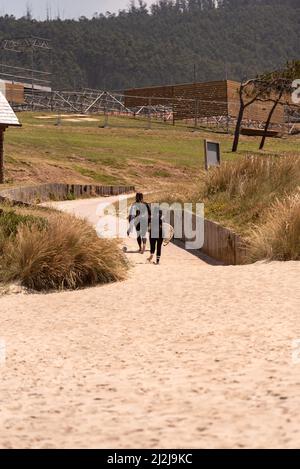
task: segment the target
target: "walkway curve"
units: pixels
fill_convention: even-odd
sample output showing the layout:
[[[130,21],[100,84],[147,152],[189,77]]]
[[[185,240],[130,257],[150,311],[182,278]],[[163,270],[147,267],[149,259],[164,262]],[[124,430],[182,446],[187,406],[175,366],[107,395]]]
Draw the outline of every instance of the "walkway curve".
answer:
[[[162,266],[146,265],[146,256],[130,253],[135,241],[129,240],[129,257],[134,266],[127,281],[84,290],[43,295],[13,295],[0,297],[0,338],[5,340],[7,359],[5,366],[0,367],[0,448],[71,448],[187,448],[298,447],[300,443],[298,412],[300,401],[299,381],[300,365],[292,348],[295,340],[300,338],[299,314],[300,298],[299,280],[300,264],[296,262],[263,264],[233,267],[211,266],[173,245],[163,251]],[[59,203],[57,207],[87,217],[95,225],[95,205],[98,199]]]

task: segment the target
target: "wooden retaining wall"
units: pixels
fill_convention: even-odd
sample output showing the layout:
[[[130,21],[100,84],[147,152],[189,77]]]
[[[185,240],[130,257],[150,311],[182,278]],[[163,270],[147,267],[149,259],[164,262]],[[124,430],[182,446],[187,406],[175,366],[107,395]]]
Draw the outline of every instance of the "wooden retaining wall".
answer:
[[[203,246],[199,251],[216,260],[226,265],[240,265],[246,263],[246,245],[244,240],[239,235],[217,223],[207,219],[204,219],[204,242]],[[179,239],[184,242],[189,241],[193,241],[186,238],[184,234],[185,233],[184,226],[184,217],[182,213],[182,237]],[[193,213],[192,220],[193,230],[196,230],[197,216]],[[174,219],[174,212],[171,212],[170,217],[170,222],[173,228],[175,224]]]
[[[239,265],[245,263],[246,251],[245,243],[241,237],[232,231],[215,222],[205,219],[204,224],[204,244],[202,250],[202,252],[215,259],[220,261],[226,265]]]
[[[134,192],[136,187],[132,186],[105,186],[77,184],[63,184],[54,183],[50,184],[40,184],[40,185],[11,188],[0,190],[0,200],[7,201],[16,204],[23,204],[28,205],[45,202],[52,200],[64,200],[97,196],[104,196],[119,195]]]

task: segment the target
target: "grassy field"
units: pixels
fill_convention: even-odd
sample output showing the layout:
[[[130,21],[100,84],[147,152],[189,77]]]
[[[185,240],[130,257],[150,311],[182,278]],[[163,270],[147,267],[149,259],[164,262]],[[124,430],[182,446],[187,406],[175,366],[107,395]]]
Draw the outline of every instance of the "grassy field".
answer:
[[[222,145],[222,156],[224,161],[236,158],[231,152],[232,135],[218,134],[207,131],[196,131],[184,125],[175,126],[153,122],[151,130],[146,130],[147,122],[124,118],[109,117],[110,128],[101,128],[103,117],[93,117],[86,119],[77,119],[72,116],[61,119],[61,125],[57,125],[57,116],[49,114],[29,113],[20,113],[19,117],[23,125],[22,129],[11,129],[6,132],[5,146],[6,180],[8,184],[25,184],[41,182],[52,182],[116,184],[134,184],[138,189],[149,190],[171,187],[180,183],[189,184],[196,180],[203,169],[203,138],[219,140]],[[299,137],[290,137],[286,139],[269,139],[263,152],[258,152],[259,138],[242,137],[239,154],[294,154],[300,152]]]

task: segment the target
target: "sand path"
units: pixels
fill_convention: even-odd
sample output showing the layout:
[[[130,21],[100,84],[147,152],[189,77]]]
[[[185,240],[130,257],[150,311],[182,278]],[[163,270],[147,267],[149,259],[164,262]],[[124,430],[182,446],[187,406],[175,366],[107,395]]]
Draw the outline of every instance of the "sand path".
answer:
[[[127,254],[135,265],[125,282],[79,291],[50,294],[4,296],[0,298],[0,337],[7,342],[7,363],[0,368],[0,448],[52,448],[56,447],[99,448],[168,447],[181,448],[300,447],[300,430],[298,414],[300,406],[300,364],[292,361],[292,341],[300,338],[300,288],[299,284],[300,262],[276,263],[237,267],[211,266],[173,245],[164,250],[162,266],[145,265],[146,256]],[[94,223],[97,200],[59,203],[59,207],[86,216]]]

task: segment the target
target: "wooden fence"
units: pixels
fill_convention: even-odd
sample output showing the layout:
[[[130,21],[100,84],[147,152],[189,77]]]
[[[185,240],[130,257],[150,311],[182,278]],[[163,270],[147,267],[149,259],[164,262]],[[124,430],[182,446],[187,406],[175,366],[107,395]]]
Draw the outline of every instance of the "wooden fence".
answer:
[[[40,185],[11,188],[0,190],[0,200],[7,201],[16,204],[22,204],[29,205],[44,202],[51,200],[64,200],[97,196],[104,196],[119,195],[134,192],[136,187],[132,186],[105,186],[76,184],[63,184],[54,183],[50,184],[40,184]]]

